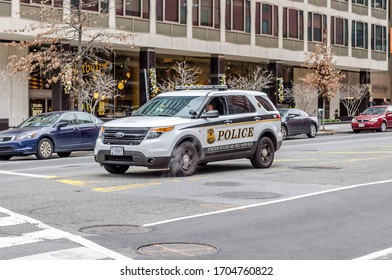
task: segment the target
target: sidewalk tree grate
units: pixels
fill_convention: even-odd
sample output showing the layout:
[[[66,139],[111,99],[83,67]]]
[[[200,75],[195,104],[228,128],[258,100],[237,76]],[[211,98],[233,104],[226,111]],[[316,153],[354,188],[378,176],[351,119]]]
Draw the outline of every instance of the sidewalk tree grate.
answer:
[[[85,227],[80,229],[79,231],[86,233],[102,235],[113,235],[117,234],[119,235],[134,234],[150,232],[153,228],[134,225],[95,225],[97,226]]]
[[[205,185],[210,186],[216,186],[220,187],[231,186],[242,186],[243,184],[241,183],[229,181],[217,181],[213,182],[209,182],[205,183]]]
[[[192,257],[210,254],[213,254],[219,250],[215,247],[210,245],[194,243],[178,243],[172,242],[174,243],[158,243],[145,245],[137,248],[137,252],[143,255],[158,257],[172,257],[176,258],[183,257]]]
[[[280,197],[281,195],[276,193],[270,192],[228,192],[224,193],[221,193],[217,195],[226,198],[245,199],[270,199]]]

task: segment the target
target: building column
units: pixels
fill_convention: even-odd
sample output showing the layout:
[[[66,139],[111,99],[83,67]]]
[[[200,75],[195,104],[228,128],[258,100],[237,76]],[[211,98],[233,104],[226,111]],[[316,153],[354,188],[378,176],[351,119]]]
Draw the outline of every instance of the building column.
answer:
[[[271,86],[268,90],[268,96],[275,105],[277,105],[278,101],[278,82],[277,78],[283,78],[282,75],[283,75],[282,70],[282,66],[280,61],[271,61],[268,66],[269,71],[271,71],[275,77],[275,82],[273,82]]]
[[[370,85],[371,83],[371,73],[369,69],[361,69],[359,74],[360,76],[360,77],[359,81],[361,85]],[[360,113],[368,107],[369,95],[369,91],[362,101],[358,109],[359,111]]]
[[[220,79],[222,74],[225,74],[225,57],[222,55],[216,54],[212,54],[210,60],[210,84],[213,85],[220,85]]]
[[[55,111],[64,110],[68,110],[70,109],[69,98],[69,94],[65,94],[63,90],[63,86],[61,82],[61,80],[60,80],[53,84],[52,85],[52,110]],[[58,47],[65,51],[68,51],[70,46],[69,44],[63,44]],[[74,109],[72,106],[72,110]]]
[[[149,69],[151,68],[155,68],[156,66],[156,54],[154,49],[145,48],[141,48],[139,54],[139,77],[140,87],[139,85],[140,92],[139,90],[140,98],[140,106],[147,102],[149,99],[150,90],[149,75]]]

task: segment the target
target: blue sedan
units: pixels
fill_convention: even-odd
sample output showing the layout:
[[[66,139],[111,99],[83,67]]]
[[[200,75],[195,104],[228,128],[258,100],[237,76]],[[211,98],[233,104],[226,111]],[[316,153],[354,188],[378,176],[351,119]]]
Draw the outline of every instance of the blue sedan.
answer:
[[[66,111],[56,111],[32,116],[15,128],[3,131],[0,131],[0,160],[8,160],[13,156],[35,155],[39,159],[49,159],[54,152],[60,157],[69,157],[73,151],[88,151],[94,149],[96,140],[103,123],[103,121],[90,114],[84,112]]]

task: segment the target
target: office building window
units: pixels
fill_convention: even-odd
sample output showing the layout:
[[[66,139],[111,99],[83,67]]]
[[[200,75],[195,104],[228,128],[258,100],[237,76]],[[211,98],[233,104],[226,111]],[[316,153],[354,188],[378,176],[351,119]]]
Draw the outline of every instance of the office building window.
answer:
[[[353,5],[354,4],[368,6],[368,0],[352,0]]]
[[[164,21],[177,22],[182,24],[186,24],[186,0],[156,0],[156,11],[157,21]],[[193,0],[193,3],[197,2],[197,0]]]
[[[263,34],[267,35],[278,36],[278,7],[273,5],[266,4],[256,3],[256,34]]]
[[[36,4],[52,6],[57,7],[62,7],[63,3],[63,0],[20,0],[20,3],[29,4]]]
[[[387,0],[372,0],[371,3],[372,7],[374,8],[386,10],[387,6]]]
[[[363,48],[367,49],[368,47],[368,24],[363,22],[357,21],[353,21],[352,24],[352,46],[356,48]]]
[[[309,12],[308,15],[308,39],[309,41],[313,41],[322,42],[323,38],[323,33],[327,28],[327,19],[326,15],[324,15],[316,13]]]
[[[140,17],[148,19],[149,17],[149,0],[116,0],[116,14],[122,16]]]
[[[371,46],[372,50],[382,51],[386,51],[387,42],[387,38],[388,34],[386,32],[386,27],[384,26],[376,25],[372,24],[371,33]]]
[[[220,24],[220,1],[218,0],[193,0],[193,25],[196,26],[203,26],[219,28]]]
[[[331,17],[331,30],[330,34],[331,38],[331,44],[348,46],[348,20],[346,19],[335,17]]]
[[[226,0],[226,29],[229,30],[244,31],[250,33],[250,1],[246,0]]]
[[[283,37],[285,38],[289,38],[303,40],[304,26],[303,11],[287,8],[283,8]]]

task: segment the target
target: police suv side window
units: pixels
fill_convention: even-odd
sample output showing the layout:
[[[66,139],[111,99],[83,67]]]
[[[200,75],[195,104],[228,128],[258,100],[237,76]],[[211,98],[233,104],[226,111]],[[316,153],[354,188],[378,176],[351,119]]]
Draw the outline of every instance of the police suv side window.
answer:
[[[273,105],[272,105],[270,101],[269,101],[265,98],[261,96],[255,96],[255,97],[257,100],[265,110],[270,111],[274,111],[276,110]]]
[[[227,97],[228,101],[229,109],[229,114],[238,114],[245,113],[254,112],[256,111],[254,106],[253,105],[246,96],[240,95],[232,95]]]

